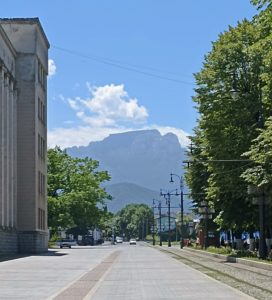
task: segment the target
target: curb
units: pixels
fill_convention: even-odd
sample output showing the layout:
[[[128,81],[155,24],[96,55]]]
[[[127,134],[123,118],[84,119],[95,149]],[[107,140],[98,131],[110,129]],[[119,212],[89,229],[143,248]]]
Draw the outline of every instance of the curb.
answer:
[[[263,262],[259,262],[242,258],[238,258],[221,254],[217,254],[213,253],[205,252],[201,250],[199,250],[187,248],[183,247],[182,251],[198,253],[200,255],[208,256],[218,258],[223,260],[224,261],[234,263],[239,263],[245,265],[262,269],[270,271],[272,271],[272,264],[265,263]]]

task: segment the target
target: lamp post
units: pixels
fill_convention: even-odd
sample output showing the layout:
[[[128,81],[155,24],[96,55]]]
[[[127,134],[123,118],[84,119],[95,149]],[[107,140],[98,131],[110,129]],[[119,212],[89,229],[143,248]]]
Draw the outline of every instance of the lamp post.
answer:
[[[163,193],[161,189],[160,194],[160,196],[164,196],[165,200],[166,198],[166,203],[168,207],[168,247],[171,247],[171,237],[170,232],[171,222],[170,209],[171,199],[171,195],[177,195],[173,193],[171,192],[173,191],[168,191],[167,193]]]
[[[248,185],[248,193],[252,195],[254,204],[256,200],[259,206],[259,224],[260,228],[259,235],[259,247],[258,251],[259,253],[259,257],[264,260],[267,256],[267,249],[265,231],[266,222],[265,221],[265,200],[266,202],[265,195],[265,188],[263,187],[259,188],[255,186],[250,185],[249,187]]]
[[[171,222],[170,216],[171,218],[170,213],[170,195],[168,192],[168,197],[166,201],[166,202],[168,206],[168,247],[171,247],[171,243],[170,228],[170,223],[171,225],[170,220]]]
[[[115,245],[115,225],[113,222],[112,227],[112,239],[111,244],[114,245]]]
[[[161,200],[153,199],[153,207],[156,208],[155,203],[156,200],[158,202],[159,218],[159,245],[162,246],[162,231],[161,216],[162,218],[161,213]]]
[[[180,206],[181,212],[180,210],[181,216],[181,231],[180,244],[180,248],[182,249],[184,245],[183,229],[184,225],[184,217],[183,219],[184,214],[183,195],[184,197],[183,190],[183,180],[182,176],[176,175],[178,174],[171,173],[170,176],[170,183],[174,183],[173,176],[175,176],[179,179],[180,185]],[[175,194],[178,195],[178,193]]]
[[[265,205],[265,190],[263,186],[260,193],[260,194],[258,198],[259,210],[259,217],[260,229],[259,250],[259,257],[263,259],[265,259],[267,256],[266,235],[265,234],[266,221],[265,223],[266,218]],[[258,117],[257,124],[258,128],[264,128],[263,110],[262,101],[262,97],[261,88],[260,86],[259,103]]]
[[[153,198],[153,204],[152,208],[153,212],[153,217],[152,232],[152,236],[153,246],[155,246],[155,202]]]

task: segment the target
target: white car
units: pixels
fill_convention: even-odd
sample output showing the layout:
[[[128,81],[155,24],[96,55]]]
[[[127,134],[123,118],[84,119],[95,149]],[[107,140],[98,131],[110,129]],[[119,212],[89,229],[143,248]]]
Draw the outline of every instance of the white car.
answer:
[[[123,238],[121,237],[116,237],[116,243],[123,243]]]
[[[130,239],[129,244],[132,245],[136,245],[136,239]]]

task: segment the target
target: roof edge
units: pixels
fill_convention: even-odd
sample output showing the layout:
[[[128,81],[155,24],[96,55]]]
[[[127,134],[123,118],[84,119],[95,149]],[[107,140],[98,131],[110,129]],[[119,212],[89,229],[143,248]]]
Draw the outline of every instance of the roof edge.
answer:
[[[50,44],[44,31],[40,21],[38,17],[33,17],[35,18],[0,18],[0,26],[2,22],[3,23],[9,24],[11,23],[28,24],[37,24],[38,27],[45,41],[48,48],[48,49],[50,48]]]
[[[14,56],[15,58],[17,55],[17,53],[14,47],[8,37],[5,31],[2,27],[0,23],[0,34],[3,38],[6,43]]]

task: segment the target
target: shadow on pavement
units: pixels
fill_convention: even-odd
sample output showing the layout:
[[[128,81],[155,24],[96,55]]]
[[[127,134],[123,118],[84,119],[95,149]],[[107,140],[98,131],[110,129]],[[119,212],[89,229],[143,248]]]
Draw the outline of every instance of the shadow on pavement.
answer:
[[[14,253],[10,254],[6,253],[0,253],[0,262],[2,262],[17,259],[33,256],[52,256],[54,257],[68,255],[68,253],[58,252],[60,251],[49,250],[49,251],[42,253],[37,253],[39,254],[34,253],[22,254]]]

